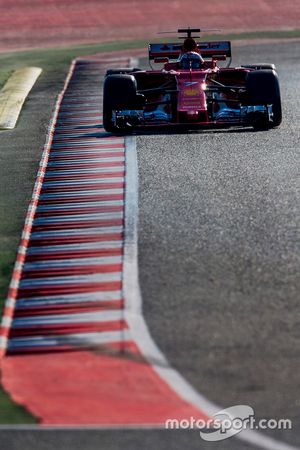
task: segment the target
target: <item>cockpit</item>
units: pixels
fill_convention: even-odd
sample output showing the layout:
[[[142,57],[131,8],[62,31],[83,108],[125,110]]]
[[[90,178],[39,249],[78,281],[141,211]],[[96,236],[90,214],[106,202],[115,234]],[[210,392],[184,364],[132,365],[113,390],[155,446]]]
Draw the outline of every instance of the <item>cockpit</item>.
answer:
[[[186,70],[195,69],[199,69],[204,66],[203,65],[204,61],[200,54],[196,52],[186,52],[180,56],[179,61],[178,59],[178,64],[180,68]]]

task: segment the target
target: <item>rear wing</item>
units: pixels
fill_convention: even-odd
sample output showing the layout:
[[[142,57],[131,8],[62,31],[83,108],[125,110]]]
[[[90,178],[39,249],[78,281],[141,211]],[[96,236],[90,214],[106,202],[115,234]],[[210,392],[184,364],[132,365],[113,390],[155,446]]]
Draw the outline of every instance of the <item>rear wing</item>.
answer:
[[[225,56],[231,58],[231,41],[217,41],[215,42],[198,42],[197,46],[200,53],[203,58],[210,58],[214,56]],[[153,44],[149,44],[149,60],[153,60],[156,58],[166,57],[172,60],[176,60],[180,56],[182,49],[182,44],[178,43],[170,43],[164,44],[157,43]]]

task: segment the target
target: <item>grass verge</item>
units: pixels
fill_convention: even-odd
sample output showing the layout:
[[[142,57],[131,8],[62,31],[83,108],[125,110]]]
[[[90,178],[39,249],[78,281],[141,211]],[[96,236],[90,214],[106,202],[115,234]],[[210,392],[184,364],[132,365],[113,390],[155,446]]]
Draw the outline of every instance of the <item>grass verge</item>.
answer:
[[[14,266],[15,256],[14,252],[12,251],[6,251],[4,250],[1,255],[0,258],[0,298],[3,299],[5,298],[8,288],[12,271]],[[0,317],[2,314],[3,306],[3,302],[0,302]]]
[[[1,404],[0,413],[0,423],[3,425],[36,424],[36,419],[27,412],[25,408],[17,404],[12,402],[10,398],[2,388],[0,388],[0,406]]]

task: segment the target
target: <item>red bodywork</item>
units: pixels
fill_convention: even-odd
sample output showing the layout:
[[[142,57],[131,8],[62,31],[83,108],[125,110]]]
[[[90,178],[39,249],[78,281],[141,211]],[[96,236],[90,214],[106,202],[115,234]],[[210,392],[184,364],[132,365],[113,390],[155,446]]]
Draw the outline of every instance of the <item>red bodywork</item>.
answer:
[[[200,72],[184,71],[177,74],[178,98],[177,108],[178,114],[185,113],[187,122],[197,120],[201,117],[203,121],[208,121],[207,110],[207,104],[205,91],[206,87],[206,80],[207,72]]]

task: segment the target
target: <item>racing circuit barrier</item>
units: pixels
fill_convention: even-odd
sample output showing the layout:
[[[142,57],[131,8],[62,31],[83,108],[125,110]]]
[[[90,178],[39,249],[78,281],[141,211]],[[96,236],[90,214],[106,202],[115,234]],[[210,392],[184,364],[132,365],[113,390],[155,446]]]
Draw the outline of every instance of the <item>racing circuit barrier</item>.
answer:
[[[19,116],[23,105],[28,95],[42,71],[42,68],[32,67],[28,67],[19,69],[14,72],[4,86],[0,92],[0,129],[7,130],[15,128]]]

